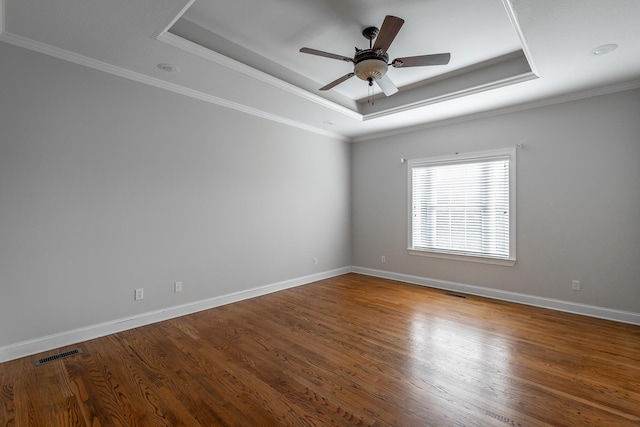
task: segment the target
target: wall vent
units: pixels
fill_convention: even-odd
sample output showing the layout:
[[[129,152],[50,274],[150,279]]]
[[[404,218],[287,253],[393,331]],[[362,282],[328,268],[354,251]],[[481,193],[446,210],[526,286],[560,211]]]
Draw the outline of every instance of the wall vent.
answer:
[[[41,365],[73,356],[82,353],[82,351],[80,348],[76,348],[76,349],[57,354],[36,360],[34,365],[38,366]]]

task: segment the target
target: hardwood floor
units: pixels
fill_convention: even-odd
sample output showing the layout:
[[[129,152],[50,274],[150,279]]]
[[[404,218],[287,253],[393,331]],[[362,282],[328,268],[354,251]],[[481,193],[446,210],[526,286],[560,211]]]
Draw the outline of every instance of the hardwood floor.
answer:
[[[350,274],[82,343],[82,354],[34,367],[35,359],[59,352],[55,351],[0,364],[0,426],[311,426],[615,426],[640,425],[640,327],[475,297],[457,298],[442,291],[354,274]]]

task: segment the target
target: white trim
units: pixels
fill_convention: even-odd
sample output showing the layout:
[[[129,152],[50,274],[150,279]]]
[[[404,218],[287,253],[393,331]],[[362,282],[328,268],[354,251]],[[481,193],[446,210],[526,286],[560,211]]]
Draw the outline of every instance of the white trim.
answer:
[[[129,70],[87,57],[73,52],[9,33],[2,33],[0,37],[0,41],[23,48],[97,70],[179,94],[203,101],[290,126],[343,141],[348,142],[350,138],[283,117],[199,91],[191,89],[137,72]]]
[[[351,271],[350,267],[343,268],[327,271],[241,291],[158,310],[76,329],[13,344],[0,348],[0,363],[19,358],[97,338],[138,327],[182,316],[236,302],[303,285],[317,281],[345,274]]]
[[[153,38],[158,39],[163,35],[168,32],[171,27],[180,19],[195,2],[197,0],[189,0],[180,10],[169,22],[168,24],[163,27],[160,31],[156,32],[153,36]]]
[[[404,134],[419,132],[424,130],[446,126],[519,112],[549,106],[571,102],[594,97],[602,96],[625,91],[628,91],[640,88],[640,80],[634,80],[608,86],[589,89],[543,99],[521,103],[505,107],[501,107],[486,111],[434,121],[413,126],[409,126],[382,132],[376,132],[351,138],[350,142],[355,143],[376,140]]]
[[[534,64],[532,55],[517,17],[510,0],[502,0],[503,5],[512,25],[520,40],[520,43],[526,59],[533,73],[539,75]]]
[[[503,148],[476,152],[457,153],[453,155],[448,155],[408,160],[407,177],[408,199],[407,237],[408,245],[407,251],[411,255],[448,259],[459,261],[482,263],[514,267],[517,258],[516,253],[516,204],[517,193],[516,170],[516,147]],[[454,251],[450,253],[419,249],[412,247],[413,237],[412,209],[413,201],[413,181],[412,174],[415,167],[429,166],[440,164],[465,163],[471,161],[481,161],[497,157],[509,157],[509,258],[501,258],[486,256],[475,256]]]
[[[352,272],[366,275],[394,280],[439,289],[469,294],[505,301],[577,314],[631,324],[640,325],[640,313],[619,310],[536,296],[473,285],[428,278],[361,267],[352,266]]]
[[[155,38],[160,41],[248,76],[335,111],[358,121],[367,121],[423,107],[493,90],[511,85],[528,81],[538,78],[537,73],[529,72],[484,84],[406,104],[384,110],[363,114],[354,109],[349,108],[319,96],[245,64],[169,32],[164,31],[158,34]]]
[[[529,295],[472,285],[361,267],[351,266],[319,273],[203,300],[141,314],[59,333],[13,344],[0,348],[0,363],[93,339],[131,329],[252,298],[352,272],[365,275],[395,280],[402,282],[485,297],[505,301],[533,306],[632,324],[640,325],[640,313],[612,309]]]
[[[5,28],[5,0],[0,0],[0,35],[4,34]]]
[[[510,106],[496,108],[492,110],[410,126],[351,137],[329,131],[255,109],[217,97],[183,87],[99,61],[68,51],[5,32],[6,26],[5,0],[0,0],[0,42],[3,42],[115,75],[225,107],[301,129],[347,142],[356,143],[383,138],[480,119],[513,113],[521,111],[619,92],[640,88],[640,79],[612,85],[579,91],[544,99],[521,103]],[[522,43],[522,47],[532,72],[538,75],[519,27],[514,17],[509,0],[502,0]],[[166,27],[154,35],[159,40],[165,41],[166,31],[184,12],[194,0],[189,0],[189,2]],[[377,113],[371,113],[365,116],[357,113],[357,120],[372,120]],[[355,112],[344,107],[351,115]],[[439,98],[438,103],[445,100]]]
[[[452,92],[418,101],[379,111],[370,113],[364,115],[364,120],[366,121],[419,108],[460,98],[486,92],[500,88],[536,79],[539,76],[532,72],[529,72],[492,82]]]
[[[516,262],[516,259],[504,259],[488,257],[483,257],[467,255],[455,254],[414,249],[412,248],[407,248],[407,252],[411,255],[451,260],[468,262],[481,263],[505,266],[515,266]]]
[[[257,80],[318,104],[342,114],[348,117],[359,121],[363,121],[363,115],[354,110],[314,94],[297,86],[293,85],[271,75],[197,44],[169,32],[164,32],[157,36],[156,39],[172,46],[248,76]]]

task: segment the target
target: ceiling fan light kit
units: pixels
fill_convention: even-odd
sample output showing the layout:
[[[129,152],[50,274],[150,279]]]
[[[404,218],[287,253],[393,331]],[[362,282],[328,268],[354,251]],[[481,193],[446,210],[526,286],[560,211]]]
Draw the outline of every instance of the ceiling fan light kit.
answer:
[[[355,48],[356,52],[353,58],[304,47],[300,49],[300,52],[354,63],[353,72],[347,74],[324,86],[319,90],[328,90],[347,80],[355,75],[372,86],[375,81],[385,94],[389,96],[399,91],[387,75],[389,65],[398,68],[438,65],[447,65],[450,59],[450,53],[446,53],[399,58],[394,59],[390,64],[387,51],[404,23],[403,19],[387,14],[380,30],[376,27],[367,27],[362,31],[362,35],[369,40],[369,49],[363,49]],[[375,38],[375,44],[371,45]]]
[[[362,80],[368,81],[371,86],[372,83],[372,79],[380,79],[385,75],[388,69],[388,55],[384,53],[378,54],[369,49],[363,50],[357,52],[354,59],[355,64],[354,69],[355,75]]]

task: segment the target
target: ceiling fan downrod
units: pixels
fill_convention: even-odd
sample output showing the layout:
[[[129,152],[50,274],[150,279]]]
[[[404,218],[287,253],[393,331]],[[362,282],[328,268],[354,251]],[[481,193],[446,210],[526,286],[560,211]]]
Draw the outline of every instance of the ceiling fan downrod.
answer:
[[[374,26],[373,26],[365,28],[362,32],[362,35],[367,39],[369,40],[369,49],[371,49],[373,45],[372,44],[372,40],[376,38],[379,32],[378,28]]]

